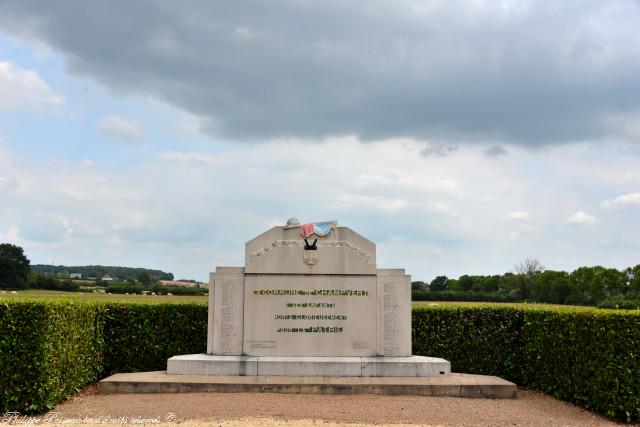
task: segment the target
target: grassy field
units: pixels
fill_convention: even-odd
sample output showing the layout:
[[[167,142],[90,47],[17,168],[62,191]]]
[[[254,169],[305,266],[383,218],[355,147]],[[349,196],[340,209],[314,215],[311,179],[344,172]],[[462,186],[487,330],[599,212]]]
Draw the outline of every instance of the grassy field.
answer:
[[[16,291],[0,290],[0,300],[7,299],[52,299],[63,300],[86,301],[124,302],[153,304],[174,303],[193,303],[206,304],[208,296],[198,296],[136,295],[93,293],[87,293],[69,292],[45,290],[24,290]]]
[[[594,309],[594,307],[569,305],[562,305],[541,303],[529,302],[522,303],[498,302],[476,302],[454,301],[413,301],[413,306],[438,306],[442,305],[465,306],[480,306],[503,307],[512,307],[519,308],[523,307],[534,308],[561,308],[582,309],[587,310]]]
[[[207,304],[207,296],[132,295],[114,294],[69,292],[45,290],[24,290],[16,291],[0,290],[0,300],[7,299],[52,299],[82,301],[102,301],[156,304],[169,303],[190,303]],[[470,306],[491,306],[543,308],[560,308],[593,309],[591,307],[545,304],[533,303],[505,303],[481,302],[438,301],[414,301],[413,306],[438,306],[447,305]]]

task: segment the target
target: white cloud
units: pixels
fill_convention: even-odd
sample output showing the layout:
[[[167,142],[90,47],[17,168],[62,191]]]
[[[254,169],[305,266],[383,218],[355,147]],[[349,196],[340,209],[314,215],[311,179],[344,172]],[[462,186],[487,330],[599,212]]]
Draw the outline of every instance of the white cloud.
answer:
[[[619,196],[611,200],[608,199],[603,201],[601,204],[601,207],[610,208],[621,205],[631,205],[640,204],[640,192],[633,192],[635,193],[630,193]]]
[[[21,223],[19,227],[21,237],[27,240],[48,243],[58,242],[66,239],[70,236],[73,230],[69,219],[61,215],[45,214],[34,214],[22,219]]]
[[[98,131],[108,136],[118,139],[130,141],[141,139],[144,135],[143,129],[135,122],[126,120],[116,115],[111,115],[100,120],[97,126]]]
[[[195,119],[189,119],[181,122],[176,126],[175,130],[181,135],[189,137],[197,136],[201,134],[202,130],[201,120]]]
[[[383,197],[378,197],[366,195],[361,195],[349,193],[345,193],[338,196],[335,206],[345,210],[352,210],[359,209],[371,211],[379,210],[392,212],[402,210],[406,208],[408,204],[406,200]]]
[[[178,151],[166,150],[167,151],[162,151],[156,154],[156,158],[159,160],[187,163],[200,163],[212,165],[218,163],[220,159],[216,156],[210,155],[194,152],[182,152]]]
[[[4,234],[0,234],[0,241],[5,242],[15,243],[19,243],[21,239],[19,233],[19,228],[12,224]]]
[[[529,213],[528,213],[524,211],[515,211],[510,213],[507,217],[507,219],[520,220],[524,220],[529,218],[530,217]]]
[[[143,197],[139,192],[126,186],[123,187],[112,184],[104,180],[85,176],[83,183],[77,182],[78,183],[69,182],[56,188],[54,191],[61,196],[69,200],[73,200],[83,202],[104,202],[127,201],[133,201],[142,199]]]
[[[595,217],[585,212],[581,211],[577,211],[566,219],[567,223],[578,225],[592,224],[596,221]]]
[[[626,184],[598,180],[611,165],[580,159],[594,169],[589,174],[555,158],[575,158],[579,148],[565,147],[561,157],[555,150],[534,155],[511,147],[508,163],[485,158],[482,147],[460,147],[455,156],[438,158],[420,156],[421,143],[388,141],[365,144],[346,137],[312,143],[279,141],[262,144],[195,144],[181,150],[177,144],[128,167],[113,171],[105,157],[88,168],[82,167],[83,154],[68,160],[44,161],[11,156],[9,141],[0,153],[0,175],[21,184],[7,192],[7,184],[1,184],[0,235],[22,245],[33,262],[49,262],[54,255],[58,264],[109,264],[162,268],[182,277],[204,279],[212,265],[242,265],[244,242],[295,215],[303,222],[335,219],[378,244],[379,267],[403,267],[417,280],[429,280],[436,275],[489,274],[504,272],[524,257],[538,257],[551,268],[570,269],[581,265],[598,264],[622,267],[638,261],[635,248],[640,236],[632,210],[619,210],[615,224],[602,220],[594,228],[557,226],[559,212],[575,213],[573,194],[586,201],[590,194],[584,188],[608,188],[608,194],[622,194]],[[539,174],[525,175],[522,170],[539,171],[545,167],[557,177],[557,185],[550,192],[539,192]],[[594,153],[595,158],[613,156],[621,170],[630,170],[635,161],[612,148]],[[591,216],[582,212],[569,222],[589,223]],[[604,249],[597,243],[606,238],[612,243]]]
[[[47,84],[36,71],[23,69],[9,62],[4,61],[0,61],[0,111],[31,111],[40,112],[65,103],[65,97],[54,94]]]
[[[510,233],[509,236],[512,240],[521,239],[525,238],[533,233],[535,230],[533,226],[526,224],[522,224],[524,225],[519,226],[517,230]]]

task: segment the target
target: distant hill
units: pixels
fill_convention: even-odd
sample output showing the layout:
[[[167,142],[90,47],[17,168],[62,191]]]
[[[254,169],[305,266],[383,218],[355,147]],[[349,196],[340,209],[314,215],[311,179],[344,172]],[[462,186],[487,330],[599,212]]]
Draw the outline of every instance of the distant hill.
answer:
[[[97,278],[101,278],[105,276],[109,276],[115,280],[120,280],[124,281],[129,279],[138,280],[141,273],[147,273],[154,282],[160,280],[174,280],[174,274],[158,270],[142,268],[135,268],[115,266],[102,266],[98,265],[80,266],[59,266],[36,264],[31,266],[32,271],[41,274],[52,275],[58,277],[68,277],[73,273],[81,273],[83,279],[92,277]]]

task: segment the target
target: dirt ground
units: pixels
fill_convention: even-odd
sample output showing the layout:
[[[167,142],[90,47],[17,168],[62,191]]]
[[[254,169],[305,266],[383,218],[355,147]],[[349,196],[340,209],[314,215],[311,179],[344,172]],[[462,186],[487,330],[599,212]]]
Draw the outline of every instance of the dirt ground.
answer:
[[[93,384],[61,405],[35,423],[48,425],[55,424],[150,424],[161,423],[185,426],[199,426],[210,425],[234,427],[239,426],[328,426],[413,425],[444,426],[614,426],[618,424],[572,405],[532,391],[520,390],[517,400],[501,400],[411,396],[352,395],[312,395],[253,393],[208,393],[99,395]]]

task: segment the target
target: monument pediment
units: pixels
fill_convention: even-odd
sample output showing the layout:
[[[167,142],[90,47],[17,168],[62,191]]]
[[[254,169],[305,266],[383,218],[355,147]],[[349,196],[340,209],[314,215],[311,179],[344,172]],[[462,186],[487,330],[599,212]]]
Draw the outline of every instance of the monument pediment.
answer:
[[[305,274],[376,275],[376,249],[375,244],[347,227],[334,227],[328,235],[324,236],[311,235],[306,242],[302,236],[300,227],[276,226],[246,243],[245,254],[245,274]],[[311,250],[305,249],[306,245],[315,241],[316,249]]]

